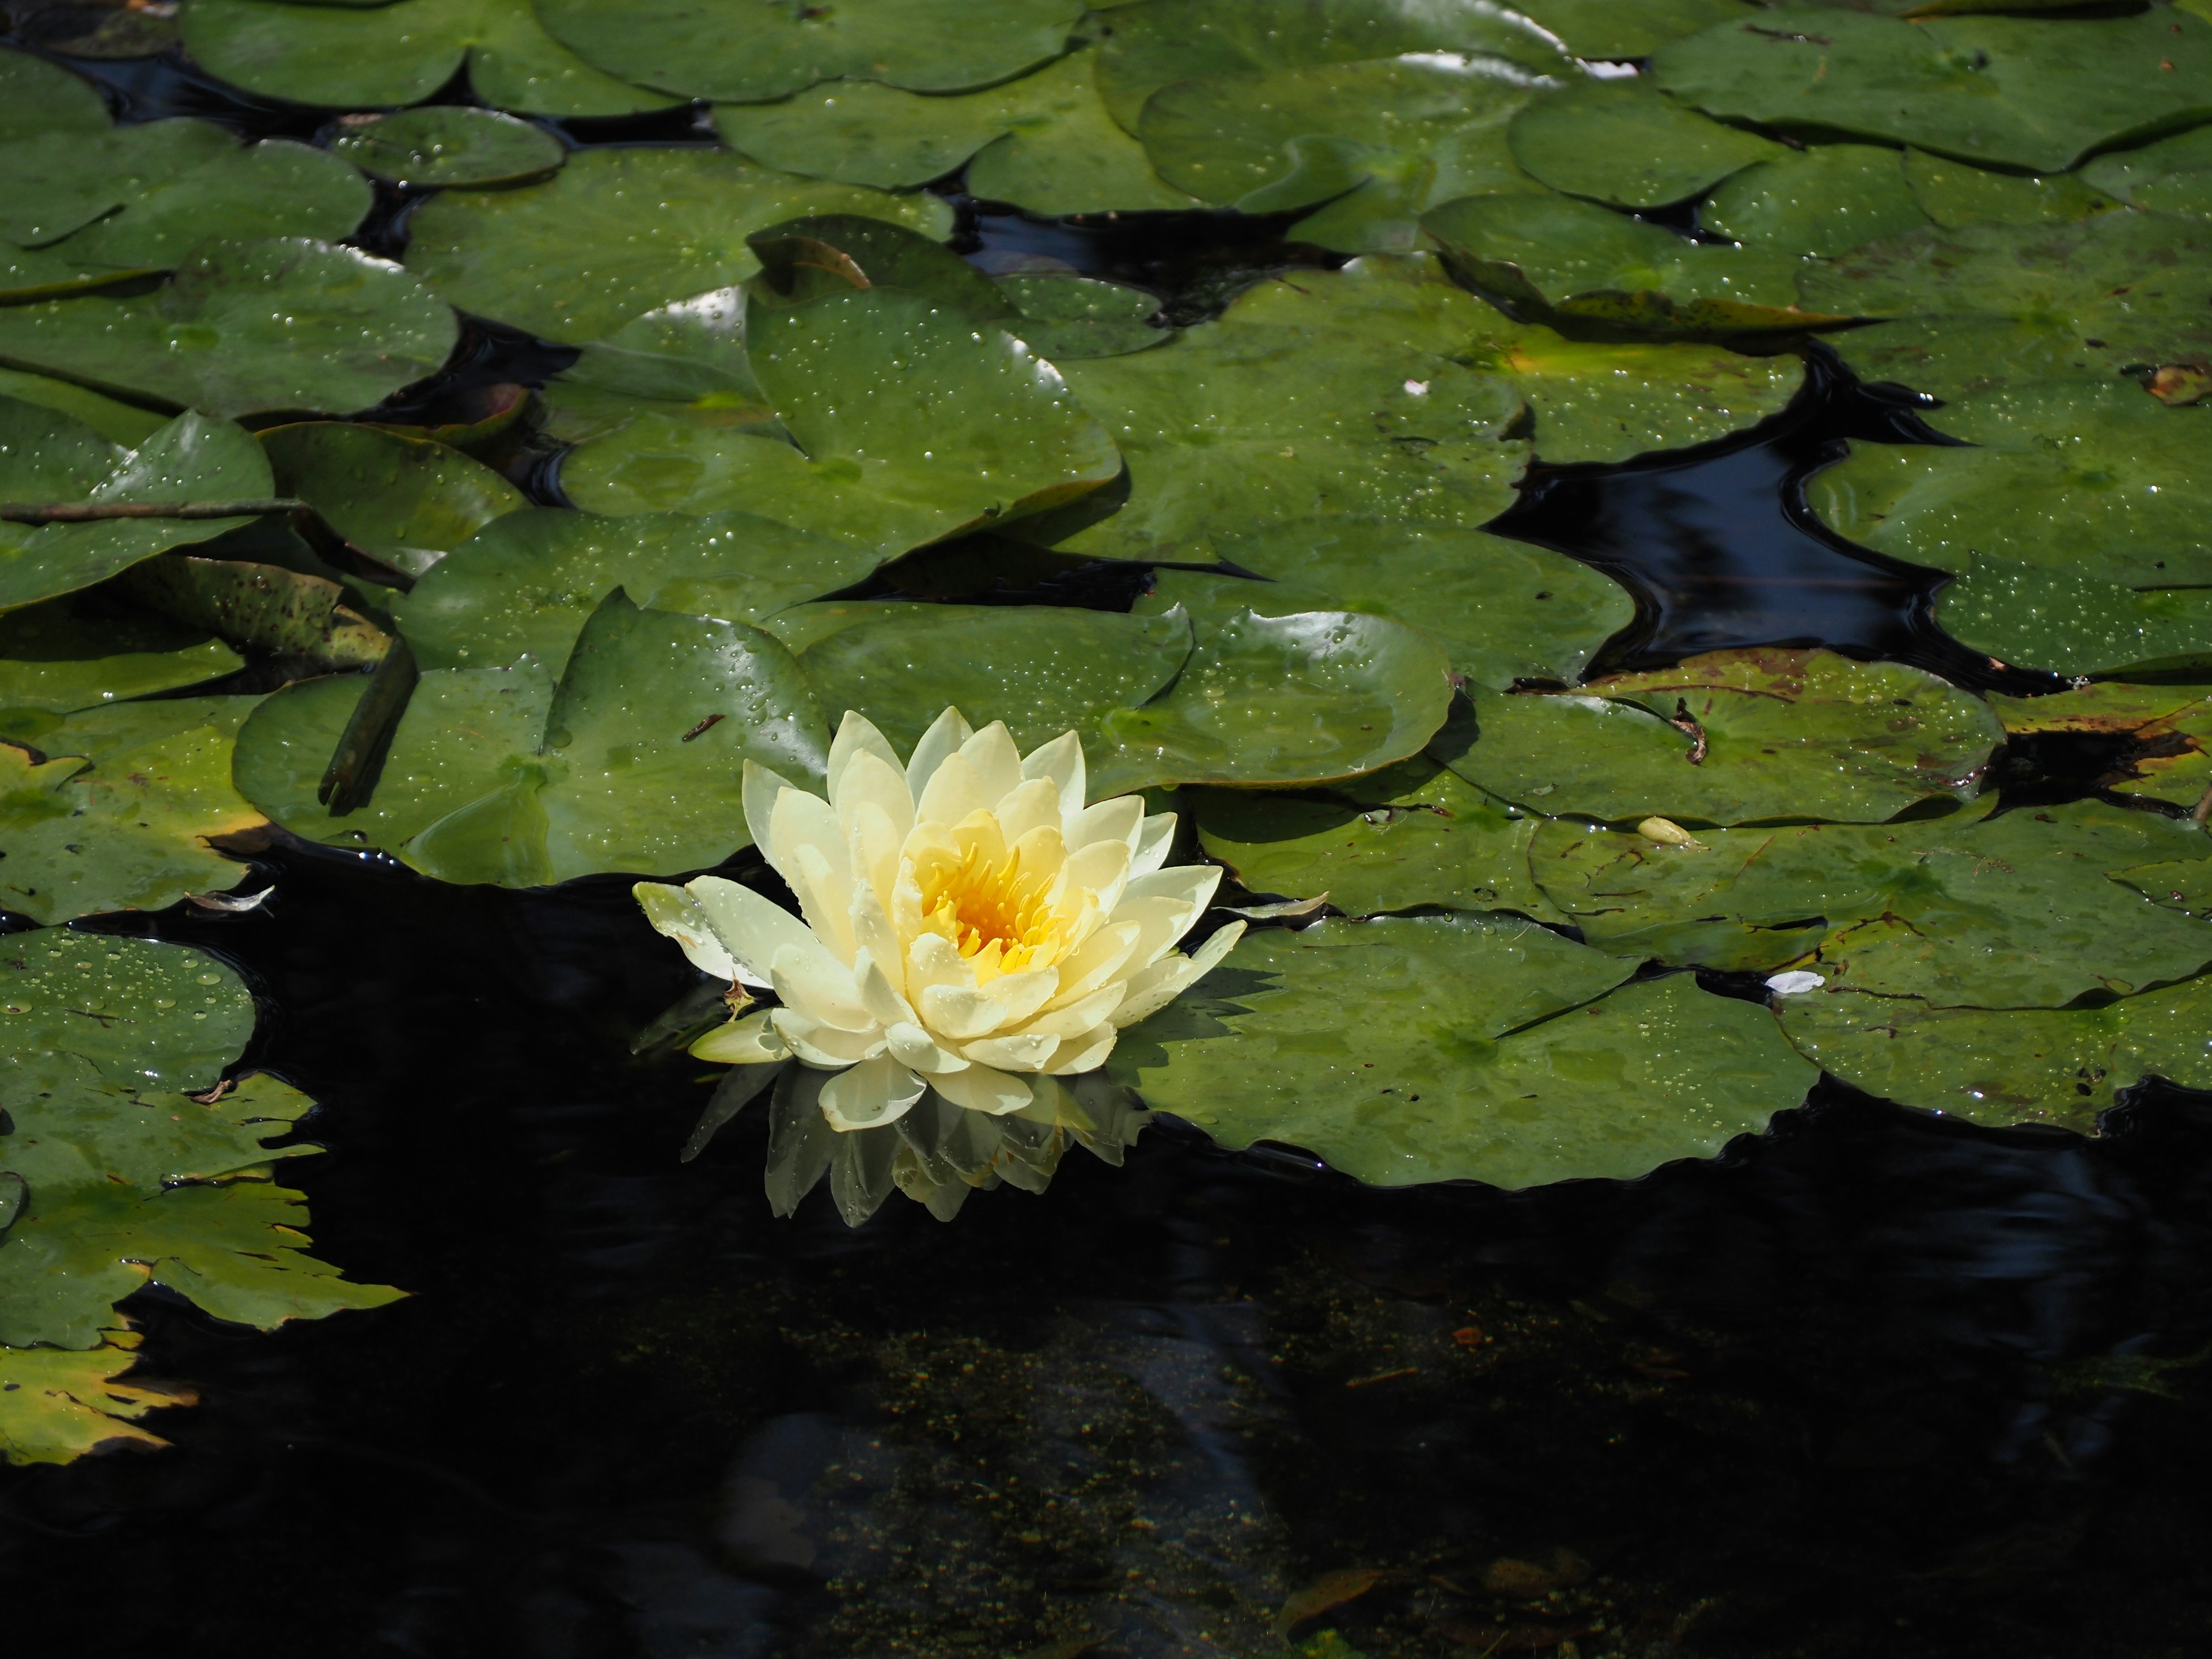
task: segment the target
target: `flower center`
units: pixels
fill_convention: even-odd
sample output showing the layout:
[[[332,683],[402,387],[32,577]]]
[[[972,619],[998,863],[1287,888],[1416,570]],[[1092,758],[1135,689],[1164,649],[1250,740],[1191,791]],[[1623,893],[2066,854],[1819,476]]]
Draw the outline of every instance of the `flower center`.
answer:
[[[1028,967],[1050,965],[1063,951],[1066,931],[1063,920],[1048,902],[1050,883],[1040,876],[1024,874],[1018,848],[1008,850],[1001,860],[988,861],[982,847],[971,846],[958,865],[940,865],[923,879],[922,907],[927,927],[952,939],[962,957],[976,961],[979,967],[1009,974]]]

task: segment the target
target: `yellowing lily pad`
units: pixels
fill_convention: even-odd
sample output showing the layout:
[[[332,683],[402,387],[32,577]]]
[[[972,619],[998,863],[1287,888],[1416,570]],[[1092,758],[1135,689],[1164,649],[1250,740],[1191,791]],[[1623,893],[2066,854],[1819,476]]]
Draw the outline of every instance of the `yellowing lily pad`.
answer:
[[[1299,932],[1250,933],[1200,988],[1123,1035],[1109,1067],[1154,1108],[1187,1119],[1231,1148],[1269,1139],[1310,1150],[1349,1174],[1381,1185],[1466,1178],[1514,1188],[1575,1178],[1632,1179],[1675,1158],[1714,1156],[1735,1136],[1762,1131],[1774,1113],[1800,1104],[1815,1071],[1793,1053],[1764,1007],[1705,994],[1686,975],[1623,985],[1633,966],[1514,918],[1439,916],[1321,923]]]
[[[2104,786],[2118,793],[2145,795],[2193,812],[2212,785],[2212,695],[2199,688],[2105,683],[2040,697],[1991,696],[1990,700],[2008,734],[2051,731],[2090,732],[2134,738],[2140,749],[2129,769],[2134,775],[2115,777]]]

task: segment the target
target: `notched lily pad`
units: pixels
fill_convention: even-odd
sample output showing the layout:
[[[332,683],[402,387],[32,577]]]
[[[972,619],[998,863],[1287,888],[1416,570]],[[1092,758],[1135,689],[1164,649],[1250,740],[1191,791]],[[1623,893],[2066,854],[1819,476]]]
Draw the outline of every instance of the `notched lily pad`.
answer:
[[[2133,738],[2138,749],[2123,774],[2101,781],[2103,787],[2120,793],[2142,794],[2195,812],[2212,787],[2212,696],[2200,689],[2106,683],[2045,696],[2026,698],[1992,695],[1990,701],[2008,734],[2051,731],[2087,732]]]

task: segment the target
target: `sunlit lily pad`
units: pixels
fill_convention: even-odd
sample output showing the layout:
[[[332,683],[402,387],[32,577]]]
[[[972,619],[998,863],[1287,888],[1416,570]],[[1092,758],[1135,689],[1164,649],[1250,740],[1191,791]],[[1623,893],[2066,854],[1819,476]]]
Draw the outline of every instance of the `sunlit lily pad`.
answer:
[[[1091,768],[1093,793],[1102,795],[1158,785],[1199,783],[1253,785],[1320,782],[1357,775],[1417,754],[1443,722],[1452,694],[1448,660],[1429,640],[1395,621],[1357,613],[1314,611],[1267,617],[1246,611],[1221,620],[1200,620],[1197,647],[1170,688],[1147,705],[1111,712],[1100,724],[1102,760]]]
[[[747,514],[642,514],[609,519],[554,509],[526,508],[494,521],[440,562],[394,608],[423,668],[510,667],[528,654],[556,677],[562,672],[579,634],[604,597],[618,585],[645,608],[757,624],[778,611],[851,585],[869,574],[878,561],[873,552]]]
[[[1975,556],[2124,586],[2149,587],[2212,583],[2212,480],[2204,462],[2212,451],[2212,410],[2167,408],[2130,382],[2038,382],[1960,399],[1927,416],[1932,425],[1976,447],[1893,446],[1854,441],[1849,459],[1815,476],[1807,492],[1814,512],[1841,535],[1905,562],[1958,573]]]
[[[187,412],[166,423],[133,450],[111,445],[82,422],[54,410],[0,398],[0,499],[29,504],[238,500],[267,497],[272,489],[268,465],[251,437],[234,423]],[[243,517],[215,519],[118,519],[77,523],[0,524],[0,611],[88,587],[168,548],[206,540],[250,522]]]
[[[2112,778],[2105,787],[2118,793],[2144,795],[2192,811],[2203,799],[2212,779],[2212,696],[2203,689],[2107,683],[2040,697],[2020,698],[1993,695],[1990,701],[2009,733],[2050,731],[2092,732],[2132,737],[2140,747],[2125,775]]]
[[[547,115],[606,117],[665,106],[675,100],[644,91],[592,67],[546,33],[530,0],[399,0],[392,4],[292,3],[290,0],[185,0],[184,42],[191,57],[216,76],[265,97],[340,107],[391,106],[415,103],[433,94],[465,65],[472,90],[495,106]]]
[[[1421,223],[1455,273],[1478,290],[1528,311],[1666,333],[1714,334],[1750,330],[1813,327],[1841,319],[1838,315],[1800,308],[1796,297],[1796,258],[1773,250],[1693,242],[1662,227],[1563,195],[1492,194],[1449,201],[1424,216]]]
[[[600,340],[584,344],[575,362],[546,386],[542,395],[546,432],[561,441],[577,444],[613,430],[636,414],[653,414],[706,427],[774,426],[775,414],[751,370],[745,351],[745,291],[741,286],[709,291],[644,313]]]
[[[1769,140],[1710,119],[1637,79],[1580,81],[1538,99],[1514,118],[1510,133],[1511,152],[1525,173],[1557,190],[1620,208],[1655,208],[1694,198],[1747,166],[1786,158],[1791,152]]]
[[[1564,920],[1530,873],[1529,845],[1542,820],[1500,804],[1424,757],[1370,775],[1297,795],[1211,788],[1184,792],[1203,849],[1253,892],[1316,900],[1356,916],[1433,905],[1468,911],[1512,910],[1547,921]]]
[[[532,181],[560,167],[568,152],[556,138],[536,125],[498,112],[465,106],[440,105],[401,111],[392,115],[351,122],[330,146],[333,154],[372,175],[416,186],[487,186]]]
[[[1699,210],[1700,227],[1736,240],[1785,252],[1826,257],[1843,253],[1878,238],[1915,229],[1928,222],[1929,213],[1911,182],[1897,150],[1859,144],[1823,144],[1749,167],[1723,183]],[[1956,164],[1943,164],[1957,173],[1978,173]]]
[[[2085,182],[2082,176],[2069,173],[2023,175],[1991,171],[1913,149],[1904,155],[1903,172],[1919,205],[1935,223],[1950,229],[1977,222],[2031,223],[2079,221],[2118,205],[2114,198]]]
[[[2136,149],[2098,156],[2081,168],[2081,178],[2086,185],[2138,207],[2201,218],[2212,218],[2212,125]]]
[[[1999,166],[2057,173],[2121,138],[2212,119],[2212,24],[2164,7],[2129,16],[2053,21],[2005,17],[1948,17],[1914,22],[1824,6],[1784,4],[1661,47],[1652,68],[1659,86],[1720,118],[1847,133]]]
[[[484,526],[528,504],[524,495],[497,472],[445,445],[362,425],[342,422],[305,422],[278,427],[260,434],[280,493],[307,501],[327,525],[356,550],[408,575],[420,575]]]
[[[1546,813],[1634,823],[1648,816],[1719,824],[1790,819],[1879,823],[1924,799],[1971,797],[2001,730],[1983,701],[1923,671],[1893,664],[1861,664],[1828,652],[1767,649],[1709,653],[1673,668],[1609,677],[1571,693],[1475,696],[1474,741],[1439,747],[1438,758],[1492,795]]]
[[[49,133],[70,132],[88,137],[107,131],[111,122],[105,100],[91,82],[58,64],[22,52],[0,46],[0,142],[9,142]]]
[[[44,760],[33,760],[27,750],[0,744],[0,906],[46,923],[123,908],[161,909],[193,893],[228,891],[245,878],[250,866],[222,855],[208,842],[260,825],[263,816],[238,795],[230,781],[234,738],[257,699],[241,696],[125,702],[72,714],[28,738]]]
[[[1194,200],[1158,178],[1139,143],[1111,119],[1098,90],[1097,54],[1079,50],[1026,79],[1027,100],[1006,132],[976,153],[969,164],[964,180],[969,192],[981,201],[1011,203],[1039,215],[1055,216],[1106,211],[1172,210],[1195,206]]]
[[[1101,611],[1035,606],[884,605],[880,618],[856,622],[804,650],[799,662],[833,725],[849,709],[865,714],[902,751],[910,749],[944,707],[955,706],[976,726],[1003,719],[1024,750],[1073,729],[1085,733],[1095,753],[1103,750],[1095,730],[1109,713],[1145,704],[1174,680],[1192,653],[1192,626],[1182,613],[1138,617]]]
[[[443,192],[418,210],[410,220],[407,265],[453,305],[569,343],[603,339],[644,313],[743,282],[761,269],[746,236],[775,224],[812,214],[869,214],[937,236],[951,231],[951,210],[934,196],[894,198],[874,191],[773,172],[731,153],[708,148],[611,148],[580,151],[551,180],[513,191]]]
[[[1062,53],[1084,9],[1079,0],[878,0],[859,6],[704,5],[692,0],[538,0],[538,9],[550,30],[590,63],[623,79],[684,96],[745,101],[776,100],[826,80],[878,81],[919,92],[955,93],[1010,79]]]
[[[240,734],[235,771],[240,792],[295,834],[337,845],[379,847],[442,881],[532,886],[611,870],[666,875],[711,866],[748,844],[740,793],[743,761],[757,760],[793,780],[818,779],[828,752],[828,728],[797,663],[777,641],[744,624],[638,608],[617,591],[588,620],[556,684],[539,665],[426,672],[402,716],[368,803],[341,816],[318,800],[319,784],[365,682],[339,676],[289,686],[263,704]]]
[[[1514,8],[1558,36],[1575,57],[1589,60],[1630,60],[1647,58],[1666,42],[1695,33],[1714,25],[1743,17],[1752,9],[1744,0],[1638,0],[1634,4],[1622,4],[1620,0],[1523,0]]]
[[[47,1348],[0,1348],[0,1452],[10,1464],[65,1463],[88,1453],[121,1445],[158,1447],[168,1443],[137,1424],[151,1409],[194,1403],[190,1392],[139,1379],[121,1379],[139,1357],[127,1337],[122,1346],[104,1345],[88,1351]]]
[[[279,410],[345,412],[366,408],[443,364],[459,333],[453,313],[398,266],[351,249],[298,239],[204,243],[183,262],[173,278],[150,294],[120,301],[99,295],[0,308],[0,358],[10,365],[223,416]]]
[[[1518,920],[1457,916],[1324,922],[1302,931],[1249,933],[1199,990],[1124,1034],[1109,1065],[1154,1108],[1189,1120],[1231,1148],[1266,1139],[1307,1149],[1359,1179],[1384,1185],[1465,1178],[1513,1188],[1574,1178],[1632,1179],[1672,1159],[1716,1155],[1735,1135],[1760,1132],[1775,1112],[1800,1104],[1815,1072],[1791,1051],[1764,1007],[1705,994],[1686,975],[1621,986],[1634,967]]]
[[[2212,592],[2202,587],[2139,588],[2039,566],[1969,555],[1964,573],[1939,593],[1936,611],[1937,623],[1964,645],[2005,664],[2075,677],[2134,674],[2199,673],[2212,670]]]
[[[242,665],[242,659],[218,638],[149,613],[95,609],[72,597],[15,610],[0,617],[0,711],[36,710],[59,715],[191,685],[224,676]],[[0,738],[29,730],[0,713]]]

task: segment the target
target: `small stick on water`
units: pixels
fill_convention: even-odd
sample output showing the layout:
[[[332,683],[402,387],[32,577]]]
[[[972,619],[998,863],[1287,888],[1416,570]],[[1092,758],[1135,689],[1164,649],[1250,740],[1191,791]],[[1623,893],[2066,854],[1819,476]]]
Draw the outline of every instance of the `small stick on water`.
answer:
[[[244,516],[264,516],[283,514],[307,509],[308,502],[291,498],[255,498],[240,500],[167,502],[0,503],[0,521],[35,525],[137,519],[205,520]]]

